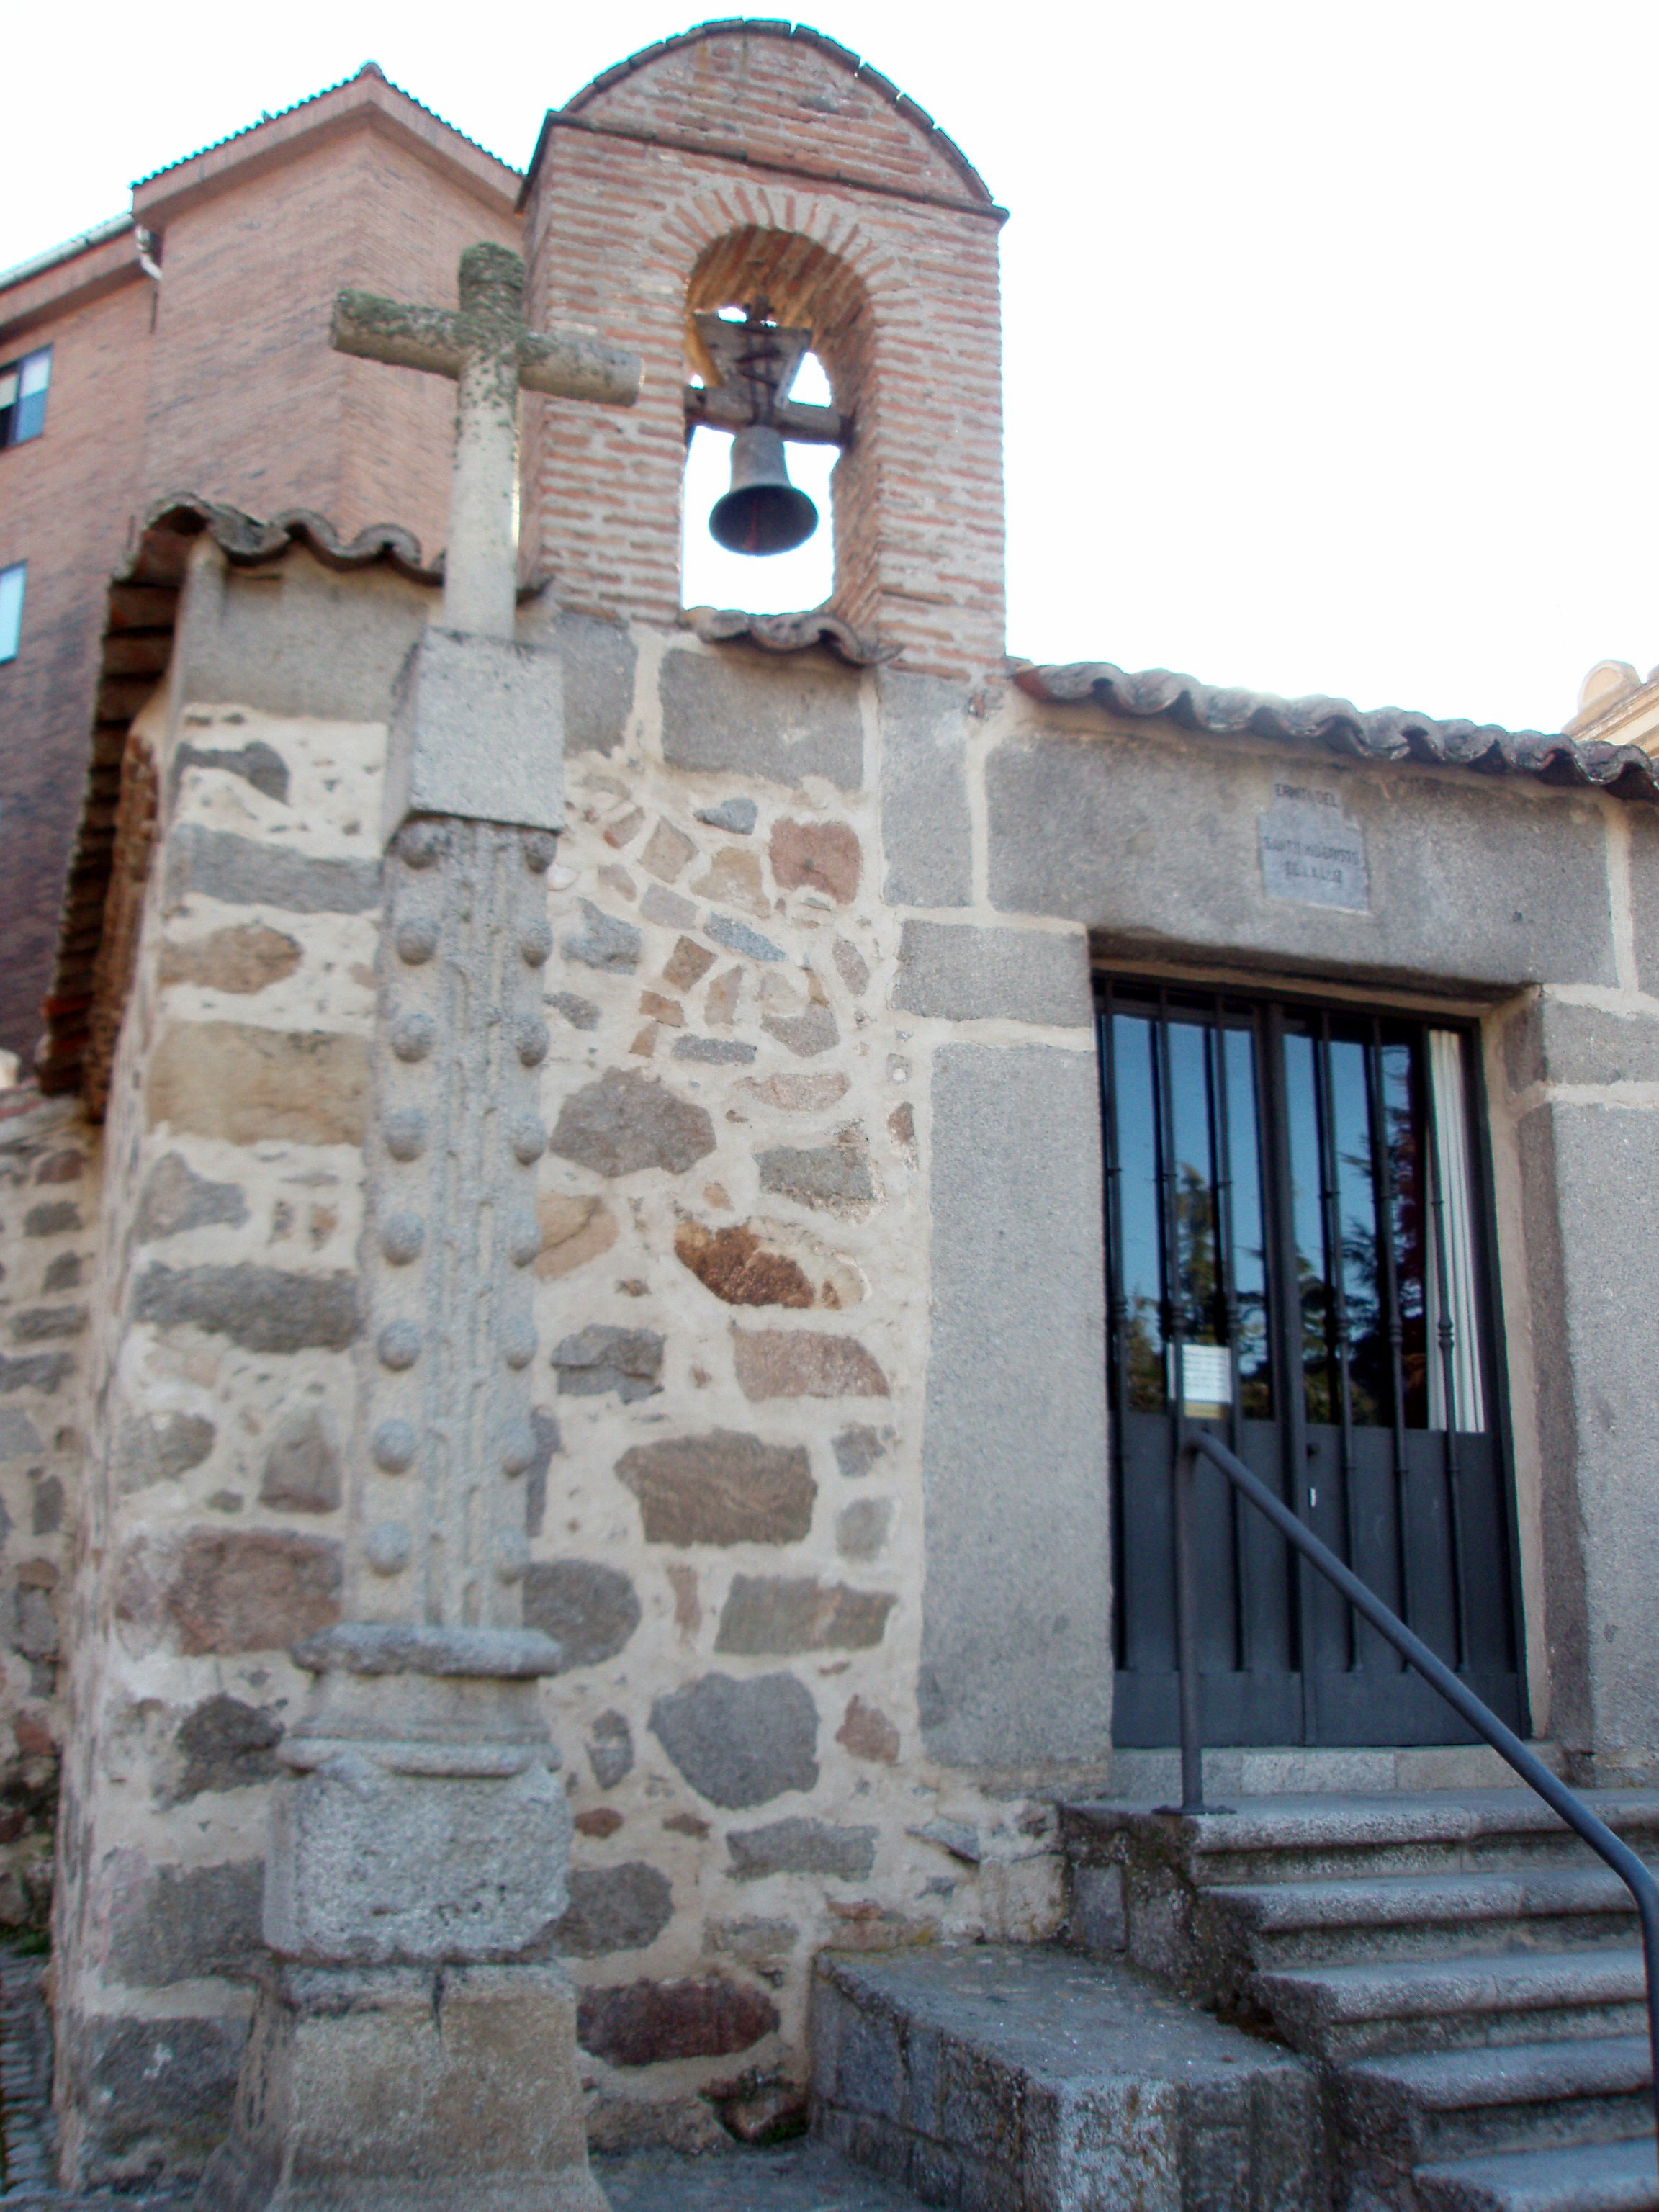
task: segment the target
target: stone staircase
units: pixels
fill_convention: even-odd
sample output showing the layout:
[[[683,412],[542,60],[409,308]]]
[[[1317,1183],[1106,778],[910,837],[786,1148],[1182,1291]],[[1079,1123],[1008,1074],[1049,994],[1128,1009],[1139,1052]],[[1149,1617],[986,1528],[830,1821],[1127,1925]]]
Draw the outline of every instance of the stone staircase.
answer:
[[[1069,1806],[1061,1815],[1072,1886],[1071,1950],[999,1949],[825,1961],[815,2008],[815,2112],[820,2134],[930,2203],[982,2212],[1659,2212],[1643,1966],[1634,1911],[1624,1886],[1529,1792],[1498,1790],[1240,1799],[1234,1812],[1188,1819],[1123,1802]],[[1659,1792],[1597,1791],[1589,1801],[1650,1863],[1659,1862]]]

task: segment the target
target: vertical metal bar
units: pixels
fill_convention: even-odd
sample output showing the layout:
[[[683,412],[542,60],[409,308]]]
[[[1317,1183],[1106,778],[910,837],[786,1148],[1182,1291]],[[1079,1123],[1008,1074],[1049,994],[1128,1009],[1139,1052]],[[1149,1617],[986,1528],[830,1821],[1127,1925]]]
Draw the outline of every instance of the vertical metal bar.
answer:
[[[1200,1702],[1192,1568],[1192,1501],[1196,1462],[1194,1447],[1184,1442],[1176,1455],[1173,1474],[1173,1505],[1176,1565],[1176,1644],[1182,1790],[1181,1811],[1185,1814],[1204,1813]]]
[[[1381,1020],[1373,1017],[1368,1052],[1373,1198],[1376,1218],[1385,1334],[1389,1348],[1393,1436],[1393,1478],[1395,1507],[1396,1565],[1401,1613],[1409,1625],[1414,1618],[1407,1526],[1409,1489],[1403,1361],[1403,1321],[1400,1304],[1395,1241],[1398,1194],[1387,1124],[1387,1097],[1383,1078],[1383,1048]]]
[[[1242,1444],[1238,1345],[1238,1304],[1233,1267],[1234,1233],[1225,1001],[1218,992],[1214,1001],[1212,1074],[1213,1188],[1213,1229],[1216,1242],[1219,1334],[1226,1348],[1229,1385],[1227,1429],[1230,1448],[1238,1454]],[[1227,1493],[1234,1588],[1233,1626],[1233,1666],[1236,1672],[1245,1670],[1246,1530],[1238,1498],[1230,1486]]]
[[[1326,1249],[1327,1286],[1327,1344],[1337,1385],[1340,1491],[1343,1511],[1343,1548],[1352,1562],[1355,1550],[1352,1429],[1348,1316],[1335,1129],[1336,1109],[1328,1012],[1321,1015],[1318,1053],[1320,1105],[1319,1121],[1322,1209]],[[1358,1643],[1351,1614],[1344,1614],[1344,1629],[1350,1668],[1358,1663]]]
[[[1119,1146],[1115,1024],[1117,1007],[1110,980],[1104,982],[1097,1013],[1103,1150],[1108,1345],[1109,1463],[1112,1487],[1110,1536],[1114,1582],[1114,1647],[1120,1668],[1127,1661],[1127,1626],[1124,1605],[1125,1551],[1123,1529],[1126,1468],[1125,1421],[1127,1402],[1127,1303],[1123,1285],[1121,1163]]]
[[[1455,1326],[1451,1316],[1445,1205],[1439,1164],[1438,1116],[1435,1096],[1428,1028],[1422,1029],[1421,1079],[1425,1109],[1424,1123],[1439,1317],[1437,1332],[1441,1360],[1443,1425],[1443,1463],[1453,1560],[1455,1667],[1461,1669],[1468,1665],[1468,1589],[1455,1424]]]
[[[1260,1010],[1257,1059],[1267,1189],[1269,1308],[1281,1444],[1282,1488],[1290,1510],[1300,1519],[1306,1507],[1308,1449],[1304,1350],[1304,1323],[1297,1259],[1283,1009],[1271,1003]],[[1291,1601],[1291,1665],[1301,1678],[1303,1741],[1316,1741],[1318,1717],[1315,1663],[1317,1655],[1310,1577],[1299,1554],[1287,1557],[1287,1594]]]
[[[1184,1320],[1175,1150],[1172,1076],[1167,992],[1158,992],[1156,1066],[1157,1073],[1160,1232],[1163,1264],[1163,1310],[1173,1483],[1171,1506],[1176,1522],[1176,1555],[1172,1560],[1177,1638],[1177,1669],[1181,1667],[1180,1647],[1182,1595],[1180,1587],[1181,1486],[1176,1472],[1185,1442]],[[1198,1695],[1195,1656],[1188,1652],[1192,1697]],[[1188,1610],[1188,1633],[1196,1638]],[[1178,1682],[1178,1696],[1188,1694]]]

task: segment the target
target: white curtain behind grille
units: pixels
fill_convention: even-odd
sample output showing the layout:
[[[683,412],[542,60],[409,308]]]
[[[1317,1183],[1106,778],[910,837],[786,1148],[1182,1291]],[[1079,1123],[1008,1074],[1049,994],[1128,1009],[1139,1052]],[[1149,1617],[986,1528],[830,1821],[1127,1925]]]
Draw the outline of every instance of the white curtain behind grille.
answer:
[[[1474,1203],[1462,1038],[1457,1032],[1428,1031],[1429,1074],[1433,1105],[1433,1191],[1441,1202],[1429,1206],[1425,1242],[1429,1423],[1431,1429],[1446,1429],[1447,1366],[1440,1341],[1442,1284],[1453,1331],[1450,1376],[1453,1428],[1465,1432],[1482,1431],[1486,1426],[1476,1296]],[[1443,1265],[1437,1248],[1443,1230]]]

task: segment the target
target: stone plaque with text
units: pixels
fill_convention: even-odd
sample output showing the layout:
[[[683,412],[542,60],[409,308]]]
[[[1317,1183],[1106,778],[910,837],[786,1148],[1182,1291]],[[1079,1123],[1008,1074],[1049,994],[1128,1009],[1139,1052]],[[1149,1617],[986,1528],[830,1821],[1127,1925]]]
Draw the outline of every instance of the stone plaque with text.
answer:
[[[1265,892],[1271,897],[1359,912],[1370,910],[1369,884],[1363,830],[1346,813],[1337,793],[1315,787],[1276,781],[1272,802],[1259,816],[1261,863]]]

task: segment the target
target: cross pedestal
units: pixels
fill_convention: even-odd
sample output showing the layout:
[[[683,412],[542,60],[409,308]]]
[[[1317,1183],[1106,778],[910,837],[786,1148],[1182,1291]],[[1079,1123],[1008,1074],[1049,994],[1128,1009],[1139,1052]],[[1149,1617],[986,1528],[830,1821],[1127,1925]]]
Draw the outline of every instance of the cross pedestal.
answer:
[[[295,1649],[315,1684],[307,1711],[287,1738],[266,1872],[264,1932],[269,1949],[228,2141],[210,2164],[195,2200],[199,2212],[604,2212],[586,2160],[572,1989],[550,1941],[564,1910],[570,1816],[538,1687],[560,1664],[553,1640],[523,1627],[520,1591],[527,1559],[523,1476],[536,1456],[528,1377],[536,1347],[529,1268],[538,1248],[533,1170],[546,1145],[537,1072],[548,1050],[539,973],[552,948],[544,880],[562,818],[562,695],[556,655],[514,643],[519,386],[620,405],[638,393],[639,362],[617,350],[525,329],[520,257],[483,245],[462,255],[459,313],[341,294],[332,337],[343,349],[454,377],[459,387],[443,617],[415,647],[400,684],[390,738],[384,827],[387,839],[362,1266],[369,1316],[349,1485],[355,1538],[345,1622]]]

